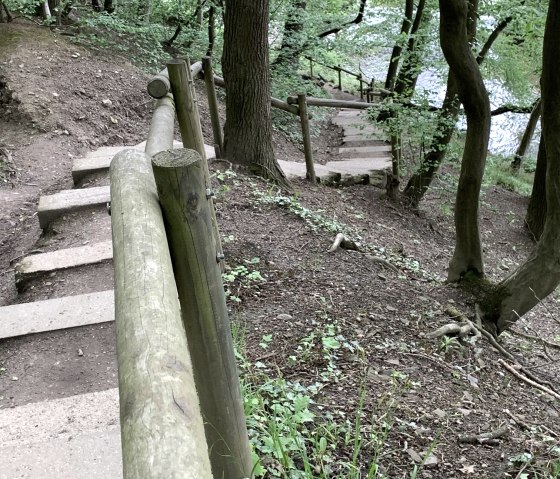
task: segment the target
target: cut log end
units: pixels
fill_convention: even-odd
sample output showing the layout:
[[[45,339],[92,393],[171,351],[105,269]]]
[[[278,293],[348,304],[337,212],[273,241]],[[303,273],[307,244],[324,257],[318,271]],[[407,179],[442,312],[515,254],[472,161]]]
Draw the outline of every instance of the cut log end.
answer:
[[[197,151],[191,149],[181,148],[178,149],[163,151],[156,154],[152,159],[153,165],[163,168],[179,168],[186,167],[203,159]]]

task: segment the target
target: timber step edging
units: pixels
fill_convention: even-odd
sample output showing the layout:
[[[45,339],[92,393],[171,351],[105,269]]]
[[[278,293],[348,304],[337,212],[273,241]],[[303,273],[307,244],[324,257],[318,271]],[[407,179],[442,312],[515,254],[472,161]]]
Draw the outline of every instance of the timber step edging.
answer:
[[[112,241],[107,241],[88,245],[64,249],[27,256],[16,263],[14,267],[15,273],[16,286],[20,289],[27,282],[37,277],[56,271],[105,262],[112,260],[113,256],[112,245]]]
[[[113,157],[119,152],[128,149],[143,150],[145,146],[145,142],[132,147],[106,147],[86,154],[85,158],[78,158],[73,161],[72,174],[74,184],[78,184],[82,180],[89,175],[96,173],[103,173],[108,171]],[[207,161],[215,158],[215,152],[214,147],[204,144]],[[183,148],[182,142],[174,141],[173,148]]]
[[[69,190],[64,190],[60,192],[50,195],[41,196],[39,200],[38,211],[39,226],[43,229],[48,227],[51,222],[66,214],[96,206],[105,205],[110,201],[110,186],[95,187]]]
[[[0,307],[0,339],[4,339],[31,334],[70,328],[113,321],[114,317],[114,290],[70,296],[27,303],[23,303]]]

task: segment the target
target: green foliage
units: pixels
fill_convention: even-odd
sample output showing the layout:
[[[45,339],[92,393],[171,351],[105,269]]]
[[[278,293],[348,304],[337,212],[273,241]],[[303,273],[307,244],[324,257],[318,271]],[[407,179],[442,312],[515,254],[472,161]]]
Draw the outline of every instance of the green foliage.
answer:
[[[266,280],[258,270],[250,269],[247,267],[257,265],[260,263],[260,258],[254,257],[249,260],[245,260],[243,264],[238,265],[232,268],[228,268],[222,275],[222,279],[224,283],[225,287],[226,298],[230,301],[235,303],[239,303],[242,301],[241,296],[242,291],[250,290],[252,288],[259,282],[265,282]]]
[[[524,196],[530,196],[532,190],[533,180],[532,172],[535,160],[528,161],[524,164],[522,169],[517,174],[513,173],[510,166],[511,162],[511,158],[504,157],[497,155],[488,154],[483,181],[483,185],[497,185],[509,190],[514,191]]]

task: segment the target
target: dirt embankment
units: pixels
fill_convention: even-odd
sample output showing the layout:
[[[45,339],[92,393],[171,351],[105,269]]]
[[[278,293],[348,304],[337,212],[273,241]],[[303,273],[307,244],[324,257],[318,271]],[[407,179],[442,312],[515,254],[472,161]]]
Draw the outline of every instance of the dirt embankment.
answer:
[[[474,344],[460,340],[428,340],[423,334],[451,320],[445,313],[448,302],[464,312],[472,311],[474,299],[441,281],[429,281],[420,270],[442,277],[453,249],[452,203],[441,182],[425,203],[421,216],[384,200],[381,190],[366,185],[337,190],[300,182],[294,186],[301,192],[295,198],[276,197],[276,190],[258,180],[224,173],[216,210],[229,265],[255,268],[267,280],[247,287],[239,282],[229,285],[241,301],[231,315],[244,333],[248,358],[265,372],[320,391],[315,397],[315,412],[322,417],[346,418],[351,427],[359,409],[365,440],[359,464],[365,468],[376,454],[387,477],[408,477],[421,453],[429,451],[433,457],[418,477],[434,478],[471,477],[522,477],[519,465],[509,459],[530,451],[540,462],[552,460],[551,447],[558,446],[560,408],[557,401],[513,379],[498,364],[499,355],[481,340]],[[3,178],[0,188],[0,305],[17,299],[9,261],[43,244],[36,216],[38,195],[71,187],[71,158],[97,146],[135,144],[145,139],[152,103],[145,93],[146,75],[128,63],[96,56],[35,25],[0,25],[0,146],[10,152],[11,174]],[[1,408],[116,386],[113,325],[106,324],[0,342],[0,357],[7,372],[0,376]],[[524,198],[498,188],[488,188],[483,196],[481,220],[488,274],[493,278],[504,277],[532,247],[523,230]],[[556,353],[539,343],[508,335],[502,344],[558,389],[558,362]],[[333,232],[342,222],[365,244],[378,246],[377,252],[400,258],[398,275],[360,253],[341,250],[328,254]],[[558,304],[553,299],[518,324],[519,329],[539,334],[551,342],[557,333]],[[510,434],[495,446],[458,444],[457,437],[495,430],[506,425]],[[25,302],[70,293],[54,280],[46,279],[25,294]],[[278,158],[303,159],[297,148],[278,135],[275,140]],[[73,242],[88,241],[86,227],[70,218],[59,236],[74,234]],[[111,281],[110,265],[89,269],[87,278]],[[66,284],[97,288],[99,284],[79,284],[87,277],[75,272],[65,276]],[[353,441],[335,451],[338,459],[352,458]],[[203,100],[200,104],[207,143],[212,141]],[[329,477],[347,477],[348,469],[334,471]],[[396,400],[390,411],[384,405],[389,398]],[[526,431],[512,416],[531,426]],[[325,344],[343,344],[327,352]],[[314,142],[324,148],[327,140],[322,138]]]

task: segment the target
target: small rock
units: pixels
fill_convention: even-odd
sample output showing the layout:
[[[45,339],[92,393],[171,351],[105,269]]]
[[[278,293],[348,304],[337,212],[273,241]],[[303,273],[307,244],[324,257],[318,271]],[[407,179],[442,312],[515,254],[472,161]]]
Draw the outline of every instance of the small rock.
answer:
[[[421,457],[417,452],[412,449],[407,449],[406,451],[414,462],[416,463],[420,463],[422,462],[422,458]]]
[[[79,58],[80,56],[80,54],[76,52],[72,54],[71,57],[74,58]]]
[[[11,380],[14,381],[18,381],[18,377],[16,376],[12,376]]]
[[[433,467],[438,465],[439,464],[439,460],[436,455],[431,455],[425,459],[424,464],[425,467]]]
[[[83,356],[83,354],[84,354],[82,349],[80,349],[82,348],[78,349],[78,356]]]
[[[472,410],[468,409],[460,408],[458,408],[458,411],[462,413],[465,416],[469,416],[471,414]]]
[[[118,124],[118,120],[115,118],[111,116],[110,119],[110,121],[114,124]]]
[[[438,408],[439,409],[434,410],[433,413],[435,415],[439,417],[440,418],[444,418],[446,415],[445,411],[442,410]]]
[[[108,99],[106,99],[102,100],[102,102],[103,106],[107,107],[111,107],[112,105],[112,101]]]
[[[288,321],[293,319],[293,317],[292,316],[288,314],[282,313],[277,316],[277,319],[283,321]]]
[[[58,98],[60,95],[58,93],[54,92],[53,91],[52,95],[54,98]]]

